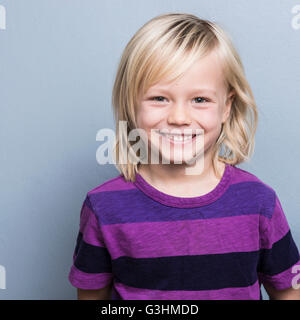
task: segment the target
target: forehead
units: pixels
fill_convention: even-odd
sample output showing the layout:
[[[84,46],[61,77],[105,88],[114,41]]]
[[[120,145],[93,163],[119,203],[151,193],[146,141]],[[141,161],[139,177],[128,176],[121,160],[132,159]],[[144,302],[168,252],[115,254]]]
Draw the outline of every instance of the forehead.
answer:
[[[181,78],[171,82],[164,80],[160,81],[149,88],[148,92],[158,89],[166,91],[170,90],[171,91],[178,92],[178,90],[184,89],[185,91],[194,92],[194,91],[202,88],[213,93],[213,91],[218,91],[224,88],[225,81],[222,66],[220,61],[215,53],[213,51],[207,55],[199,59],[187,69]]]

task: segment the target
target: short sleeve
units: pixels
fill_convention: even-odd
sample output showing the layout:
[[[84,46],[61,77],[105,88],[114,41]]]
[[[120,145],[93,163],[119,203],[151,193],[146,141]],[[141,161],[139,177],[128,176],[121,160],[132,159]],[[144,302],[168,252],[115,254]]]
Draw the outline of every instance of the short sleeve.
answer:
[[[96,289],[100,289],[111,283],[112,279],[112,268],[110,255],[105,245],[99,224],[88,195],[87,195],[82,205],[80,215],[80,224],[75,249],[73,255],[73,263],[70,270],[68,278],[71,284],[75,287],[89,290]]]
[[[294,241],[285,215],[280,202],[275,192],[271,208],[269,209],[270,214],[265,213],[260,215],[260,252],[258,266],[258,273],[259,281],[270,285],[276,289],[281,290],[289,288],[293,286],[292,280],[296,275],[295,270],[299,270],[299,267],[295,267],[296,265],[300,265],[299,251]]]

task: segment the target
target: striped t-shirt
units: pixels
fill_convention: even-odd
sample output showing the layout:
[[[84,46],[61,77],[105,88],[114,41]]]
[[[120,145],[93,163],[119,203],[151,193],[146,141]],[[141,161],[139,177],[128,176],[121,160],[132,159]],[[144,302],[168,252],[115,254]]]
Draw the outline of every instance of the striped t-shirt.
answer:
[[[292,279],[296,276],[295,265],[300,265],[299,254],[282,207],[275,191],[252,174],[235,166],[226,164],[225,171],[217,186],[210,192],[202,196],[186,198],[169,195],[156,189],[137,173],[135,182],[127,181],[120,175],[105,182],[87,193],[81,208],[79,230],[68,279],[74,287],[85,289],[100,289],[112,283],[112,299],[131,300],[199,300],[262,299],[261,284],[267,283],[279,290],[292,287]]]

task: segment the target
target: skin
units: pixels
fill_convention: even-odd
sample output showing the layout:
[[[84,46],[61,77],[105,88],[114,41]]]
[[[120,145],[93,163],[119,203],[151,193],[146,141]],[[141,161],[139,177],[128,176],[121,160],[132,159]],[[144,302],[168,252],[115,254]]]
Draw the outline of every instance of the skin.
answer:
[[[205,194],[214,189],[220,180],[214,173],[212,165],[212,149],[221,131],[222,124],[228,119],[234,94],[231,92],[227,92],[221,66],[214,52],[200,59],[176,82],[171,82],[162,81],[149,88],[145,94],[139,100],[139,108],[137,114],[137,125],[147,133],[148,143],[148,164],[141,164],[138,170],[145,180],[162,192],[183,197],[191,197]],[[159,143],[156,139],[151,139],[151,130],[162,130],[166,128],[170,132],[175,129],[182,133],[187,129],[201,129],[204,133],[204,150],[197,155],[202,158],[204,167],[201,173],[196,175],[185,174],[185,168],[191,166],[185,162],[181,164],[173,163],[179,159],[192,159],[183,157],[183,148],[179,145],[174,146],[170,144],[170,152],[163,146],[168,142],[158,134],[152,131],[153,136],[157,135],[163,143]],[[158,151],[160,158],[168,159],[169,163],[151,164],[150,157],[152,148]],[[219,162],[219,168],[223,175],[225,163]]]
[[[112,286],[112,282],[111,284],[101,289],[93,290],[86,290],[78,288],[77,291],[77,299],[80,300],[111,300]]]

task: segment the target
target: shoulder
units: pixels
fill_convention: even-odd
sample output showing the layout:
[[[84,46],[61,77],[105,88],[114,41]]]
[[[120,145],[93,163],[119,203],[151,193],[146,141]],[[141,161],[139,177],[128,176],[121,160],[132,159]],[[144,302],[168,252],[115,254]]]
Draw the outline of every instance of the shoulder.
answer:
[[[127,190],[135,187],[134,186],[133,183],[125,180],[123,176],[121,174],[104,182],[90,190],[87,193],[88,196],[93,196],[93,195],[105,192],[112,191],[110,192],[116,191]]]
[[[275,189],[255,174],[243,169],[239,168],[235,166],[232,166],[232,176],[231,185],[236,193],[245,193],[249,201],[253,201],[259,206],[259,210],[261,214],[269,218],[271,217],[274,210],[276,204],[277,196]]]
[[[110,209],[111,210],[115,207],[119,206],[122,198],[130,198],[131,192],[128,191],[136,189],[134,183],[130,181],[126,181],[121,173],[120,175],[105,181],[87,192],[86,198],[89,202],[93,210],[96,214],[101,212],[102,216],[107,210],[108,214]]]
[[[251,185],[251,187],[256,188],[254,187],[260,188],[260,190],[268,192],[275,193],[275,190],[268,184],[263,180],[256,175],[250,172],[235,166],[232,166],[232,184],[243,184]]]
[[[269,190],[275,192],[273,188],[263,180],[256,175],[250,172],[235,166],[232,166],[233,170],[232,179],[233,177],[233,183],[241,183],[243,182],[248,183],[252,183],[254,187],[255,184],[259,185],[259,186]]]

